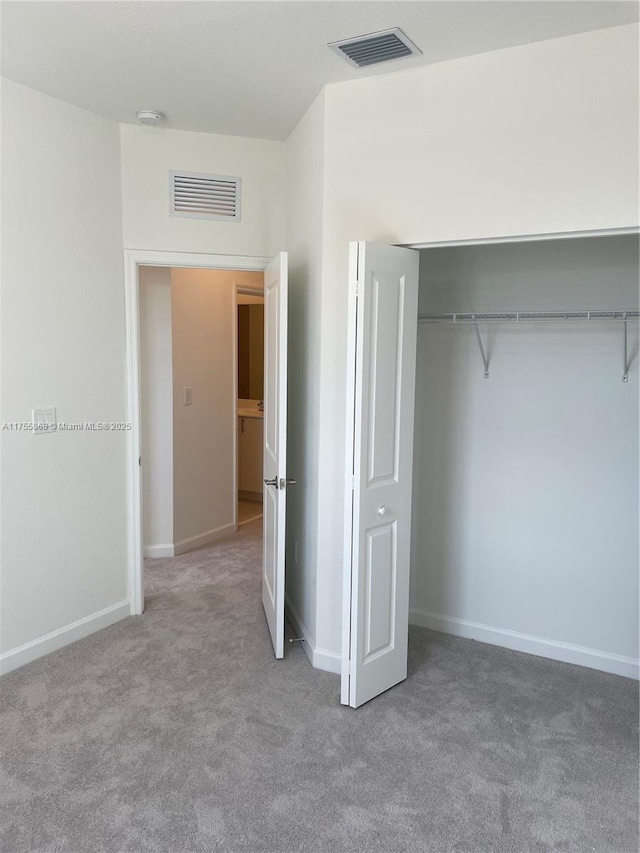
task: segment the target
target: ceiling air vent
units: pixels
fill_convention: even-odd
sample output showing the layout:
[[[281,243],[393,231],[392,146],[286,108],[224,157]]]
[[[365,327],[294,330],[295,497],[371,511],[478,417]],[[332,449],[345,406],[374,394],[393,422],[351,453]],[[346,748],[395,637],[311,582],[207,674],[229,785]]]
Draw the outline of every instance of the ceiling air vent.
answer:
[[[191,218],[236,221],[240,221],[240,206],[241,178],[200,173],[171,171],[170,176],[170,215]]]
[[[354,67],[361,68],[414,55],[419,55],[423,52],[398,28],[388,30],[331,43],[327,45],[344,58]]]

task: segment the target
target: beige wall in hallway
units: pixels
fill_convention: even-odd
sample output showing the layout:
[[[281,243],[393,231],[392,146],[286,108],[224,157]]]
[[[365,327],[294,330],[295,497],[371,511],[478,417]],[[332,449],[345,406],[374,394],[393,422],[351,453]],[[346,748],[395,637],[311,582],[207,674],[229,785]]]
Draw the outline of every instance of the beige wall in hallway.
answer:
[[[227,271],[171,269],[173,380],[174,545],[181,548],[190,542],[233,527],[236,497],[234,486],[236,459],[234,452],[236,383],[234,369],[235,326],[236,322],[235,295],[236,285],[262,288],[264,273]],[[192,404],[184,406],[184,387],[192,388]]]

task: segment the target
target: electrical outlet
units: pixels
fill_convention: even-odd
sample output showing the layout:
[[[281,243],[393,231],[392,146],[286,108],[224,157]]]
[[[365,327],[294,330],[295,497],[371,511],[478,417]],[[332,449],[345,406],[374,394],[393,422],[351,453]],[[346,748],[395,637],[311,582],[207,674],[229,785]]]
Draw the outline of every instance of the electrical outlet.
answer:
[[[33,435],[44,434],[48,432],[55,432],[57,427],[57,422],[56,407],[43,407],[32,409],[32,413]]]
[[[192,404],[192,387],[183,387],[183,404],[186,406]]]

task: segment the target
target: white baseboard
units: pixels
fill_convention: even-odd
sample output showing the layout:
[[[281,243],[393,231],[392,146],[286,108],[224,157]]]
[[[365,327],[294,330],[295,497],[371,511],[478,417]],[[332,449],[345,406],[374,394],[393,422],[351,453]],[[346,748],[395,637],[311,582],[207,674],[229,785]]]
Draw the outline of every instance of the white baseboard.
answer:
[[[410,608],[410,623],[418,626],[526,653],[603,671],[622,676],[636,679],[640,678],[640,660],[602,651],[503,629],[463,619],[441,615],[416,608]]]
[[[143,549],[143,556],[145,559],[150,558],[152,559],[157,558],[175,557],[174,550],[174,546],[170,543],[165,545],[157,545],[145,546]]]
[[[7,673],[111,625],[131,615],[129,600],[118,603],[11,650],[0,655],[0,674]]]
[[[262,504],[263,502],[263,496],[262,492],[244,491],[238,490],[238,499],[245,500]]]
[[[259,519],[263,519],[263,514],[261,511],[260,513],[238,522],[238,528],[240,528]]]
[[[234,522],[203,533],[180,541],[174,544],[173,548],[175,557],[191,551],[211,544],[223,538],[237,533],[237,526]]]
[[[322,648],[315,647],[313,651],[312,665],[318,669],[336,674],[341,676],[341,655]]]
[[[328,650],[316,647],[309,633],[301,619],[297,611],[288,598],[285,601],[285,607],[289,621],[298,635],[305,639],[301,644],[312,666],[315,668],[337,674],[341,674],[341,656]]]

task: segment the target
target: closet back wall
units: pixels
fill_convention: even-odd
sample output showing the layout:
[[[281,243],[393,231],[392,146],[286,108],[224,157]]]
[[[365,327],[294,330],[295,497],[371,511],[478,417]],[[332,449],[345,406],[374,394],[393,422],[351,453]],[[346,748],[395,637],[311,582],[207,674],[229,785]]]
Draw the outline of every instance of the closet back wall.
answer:
[[[420,324],[418,346],[412,553],[412,622],[432,628],[627,675],[637,675],[638,641],[638,505],[639,459],[637,322],[629,323],[630,351],[634,356],[628,383],[623,383],[622,324],[555,323],[479,326],[490,354],[490,378],[485,379],[473,327]],[[638,308],[638,237],[632,236],[427,250],[421,256],[420,312],[535,310],[539,311]]]

